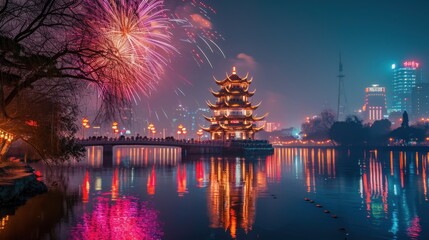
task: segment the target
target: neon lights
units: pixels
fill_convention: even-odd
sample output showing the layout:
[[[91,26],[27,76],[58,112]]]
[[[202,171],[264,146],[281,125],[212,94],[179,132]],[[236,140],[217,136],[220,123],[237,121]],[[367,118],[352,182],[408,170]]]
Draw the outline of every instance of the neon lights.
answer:
[[[420,64],[418,62],[412,61],[407,61],[403,63],[404,67],[417,68],[418,68]]]

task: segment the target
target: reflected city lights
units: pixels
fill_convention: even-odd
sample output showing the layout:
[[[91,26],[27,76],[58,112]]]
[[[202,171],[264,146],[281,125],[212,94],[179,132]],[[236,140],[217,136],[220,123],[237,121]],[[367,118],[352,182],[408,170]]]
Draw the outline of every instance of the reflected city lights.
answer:
[[[384,226],[387,238],[400,239],[405,238],[420,239],[424,231],[425,218],[421,214],[422,203],[428,205],[428,169],[429,157],[428,153],[392,151],[345,151],[326,148],[276,148],[273,155],[265,156],[192,156],[182,161],[181,151],[174,148],[144,147],[114,148],[112,161],[113,165],[100,171],[99,167],[103,165],[102,150],[96,147],[89,148],[88,167],[80,168],[73,172],[72,182],[76,184],[74,190],[78,192],[78,201],[84,203],[83,214],[74,224],[71,239],[80,239],[84,235],[88,239],[102,239],[108,236],[112,239],[160,239],[163,235],[157,211],[163,216],[168,218],[177,219],[175,211],[181,211],[182,204],[195,204],[198,213],[191,211],[187,215],[201,217],[201,211],[206,212],[208,221],[206,228],[225,234],[218,238],[243,239],[251,238],[256,235],[255,224],[268,208],[272,211],[271,205],[278,207],[273,201],[286,205],[298,198],[301,203],[304,197],[310,197],[336,214],[351,221],[350,215],[356,216],[359,221],[366,220],[370,226]],[[7,228],[14,216],[2,216],[0,231]],[[344,203],[334,202],[338,193],[343,193]],[[154,202],[157,210],[148,207],[143,199]],[[40,169],[41,175],[47,175],[48,170]],[[336,206],[349,206],[342,209]],[[175,207],[171,213],[171,206]]]
[[[147,187],[147,192],[149,195],[153,195],[155,194],[156,180],[156,174],[155,167],[152,167],[152,169],[149,175],[148,174]]]
[[[88,203],[90,188],[90,182],[89,173],[87,170],[85,173],[84,180],[82,186],[82,202],[86,203],[87,201]]]
[[[160,166],[175,166],[181,159],[181,152],[180,148],[162,147],[114,147],[114,155],[115,157],[113,161],[116,166],[120,166],[129,167],[129,166],[136,167],[146,167],[155,165]]]
[[[179,165],[181,164],[177,165],[177,175],[176,180],[177,178],[177,189],[178,195],[179,197],[183,197],[186,192],[187,194],[187,179],[186,166],[184,165]]]

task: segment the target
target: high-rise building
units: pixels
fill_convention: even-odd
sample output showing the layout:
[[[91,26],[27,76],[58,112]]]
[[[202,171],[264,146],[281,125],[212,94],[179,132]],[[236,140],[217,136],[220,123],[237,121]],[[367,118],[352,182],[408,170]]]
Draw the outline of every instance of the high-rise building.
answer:
[[[370,87],[365,88],[365,103],[363,107],[364,117],[365,120],[371,122],[383,119],[386,114],[387,114],[386,91],[385,87],[381,87],[377,84],[374,84]]]
[[[280,130],[280,125],[282,125],[278,122],[266,122],[266,124],[265,131],[267,132],[271,132],[275,131]]]
[[[413,88],[412,93],[412,117],[416,119],[425,118],[429,118],[429,83],[419,83]]]
[[[392,98],[391,105],[388,112],[404,112],[402,111],[412,112],[412,102],[411,98],[412,90],[416,85],[417,83],[421,83],[422,79],[421,71],[419,63],[414,61],[407,61],[403,63],[403,66],[397,66],[394,64],[392,65],[393,75]]]

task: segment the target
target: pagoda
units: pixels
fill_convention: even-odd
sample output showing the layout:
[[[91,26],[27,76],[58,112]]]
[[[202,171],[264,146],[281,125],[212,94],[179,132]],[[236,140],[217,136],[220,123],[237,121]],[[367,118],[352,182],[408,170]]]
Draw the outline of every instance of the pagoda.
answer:
[[[264,119],[266,115],[259,117],[253,116],[253,112],[259,107],[260,103],[253,106],[249,100],[254,94],[256,90],[251,92],[249,89],[252,79],[248,79],[248,74],[243,79],[237,75],[236,69],[234,66],[231,75],[226,74],[226,78],[222,81],[215,79],[216,84],[220,86],[220,90],[216,92],[211,89],[211,93],[218,99],[214,105],[209,100],[207,103],[209,107],[214,113],[212,117],[203,116],[204,118],[210,122],[210,126],[202,129],[211,134],[211,139],[215,140],[250,139],[254,139],[254,134],[258,131],[262,130],[264,126],[257,127],[256,122]]]

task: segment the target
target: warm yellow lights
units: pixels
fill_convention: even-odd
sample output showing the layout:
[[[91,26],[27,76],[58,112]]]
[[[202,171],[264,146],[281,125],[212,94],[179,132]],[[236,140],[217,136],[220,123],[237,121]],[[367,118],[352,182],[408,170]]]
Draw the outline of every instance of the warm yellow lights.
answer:
[[[236,69],[236,68],[237,67],[233,66],[232,74],[237,74]]]
[[[151,132],[152,133],[152,137],[155,137],[156,132],[156,128],[155,128],[154,124],[150,123],[148,126],[148,132]]]
[[[10,142],[13,140],[14,136],[10,133],[4,132],[5,131],[0,131],[0,139],[3,139]]]
[[[112,128],[114,133],[116,134],[120,132],[119,131],[118,122],[114,121],[112,124]]]
[[[183,134],[183,136],[185,136],[187,132],[186,128],[181,124],[179,124],[177,134],[178,139],[180,139],[180,135]]]

